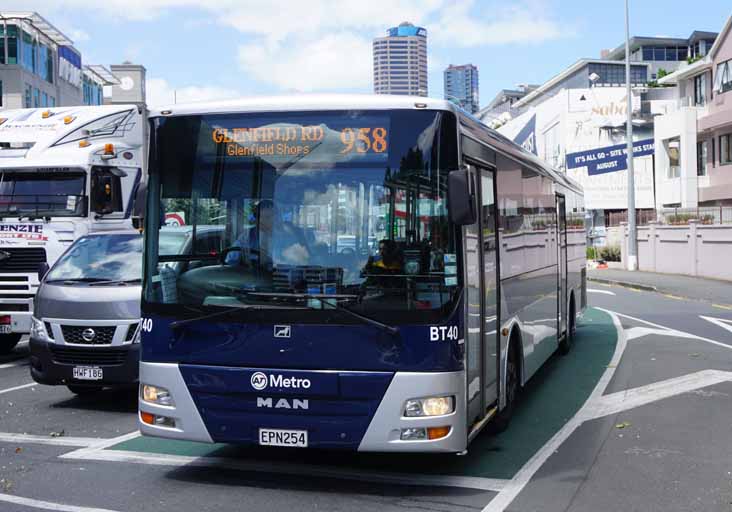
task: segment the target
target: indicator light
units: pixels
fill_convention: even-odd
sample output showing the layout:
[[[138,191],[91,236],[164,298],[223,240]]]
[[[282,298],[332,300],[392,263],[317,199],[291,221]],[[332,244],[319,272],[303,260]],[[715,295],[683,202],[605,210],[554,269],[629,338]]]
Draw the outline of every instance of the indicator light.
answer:
[[[71,123],[76,119],[74,118],[76,117],[68,115],[70,116],[65,116],[63,120],[66,125],[70,124]]]
[[[108,143],[104,145],[104,154],[107,155],[113,155],[115,154],[114,150],[114,146],[112,143]]]
[[[80,140],[78,144],[80,148],[82,148],[90,146],[91,144],[89,141],[85,140]]]
[[[441,427],[428,427],[427,429],[428,439],[433,440],[440,439],[446,437],[450,432],[450,426],[443,426]]]

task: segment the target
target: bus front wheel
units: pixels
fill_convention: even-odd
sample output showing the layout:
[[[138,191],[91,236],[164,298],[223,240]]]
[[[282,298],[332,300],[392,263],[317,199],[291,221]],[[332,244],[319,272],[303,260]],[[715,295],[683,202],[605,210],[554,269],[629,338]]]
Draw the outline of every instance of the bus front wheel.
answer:
[[[505,387],[505,406],[496,416],[491,423],[491,432],[495,434],[502,432],[507,428],[513,415],[520,391],[519,370],[519,353],[517,347],[518,339],[512,339],[510,343],[508,358],[506,366]]]
[[[13,350],[20,340],[22,336],[20,333],[12,333],[10,334],[4,334],[0,335],[0,354],[8,354]]]

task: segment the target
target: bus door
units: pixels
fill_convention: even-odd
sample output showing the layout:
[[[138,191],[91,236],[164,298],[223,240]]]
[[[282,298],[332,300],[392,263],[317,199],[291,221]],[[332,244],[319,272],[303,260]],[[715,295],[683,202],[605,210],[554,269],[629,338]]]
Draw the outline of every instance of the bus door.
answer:
[[[498,400],[498,336],[497,332],[498,318],[498,273],[495,186],[494,171],[473,167],[471,170],[475,179],[477,201],[480,206],[478,222],[466,228],[465,244],[468,312],[466,337],[468,429],[484,418],[488,409]]]
[[[558,316],[558,335],[560,336],[566,332],[567,324],[567,222],[565,196],[557,194],[556,198],[558,231],[558,266],[559,270],[558,275]]]

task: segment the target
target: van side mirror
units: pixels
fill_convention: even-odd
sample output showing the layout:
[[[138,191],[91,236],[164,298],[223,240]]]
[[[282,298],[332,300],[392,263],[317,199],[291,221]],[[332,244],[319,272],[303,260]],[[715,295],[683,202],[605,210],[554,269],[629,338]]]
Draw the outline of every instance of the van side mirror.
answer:
[[[50,268],[48,263],[46,262],[40,262],[38,266],[38,279],[39,283],[40,283],[48,272]]]
[[[472,177],[467,169],[461,169],[450,172],[448,176],[448,210],[451,221],[458,225],[470,225],[477,221],[474,186],[471,182]]]

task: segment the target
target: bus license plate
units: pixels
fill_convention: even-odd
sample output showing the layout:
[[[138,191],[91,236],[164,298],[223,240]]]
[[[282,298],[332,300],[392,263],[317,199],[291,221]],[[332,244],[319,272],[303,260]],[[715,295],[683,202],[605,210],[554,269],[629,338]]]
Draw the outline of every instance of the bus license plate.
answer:
[[[103,371],[101,368],[80,366],[73,367],[73,378],[80,380],[103,380]]]
[[[2,324],[4,325],[0,325],[0,334],[8,334],[12,333],[12,326],[8,324]]]
[[[293,447],[306,448],[308,445],[308,432],[303,430],[292,430],[270,429],[259,429],[259,444],[263,446],[274,446]]]

